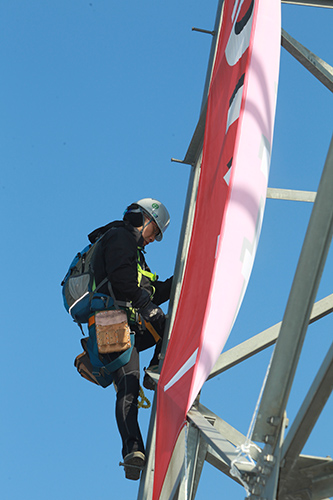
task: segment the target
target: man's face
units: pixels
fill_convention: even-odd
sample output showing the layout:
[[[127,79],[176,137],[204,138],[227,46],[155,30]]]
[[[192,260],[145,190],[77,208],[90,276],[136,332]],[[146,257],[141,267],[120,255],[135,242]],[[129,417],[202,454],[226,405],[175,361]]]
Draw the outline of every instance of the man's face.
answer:
[[[160,231],[156,223],[151,219],[152,220],[145,219],[144,230],[143,228],[142,234],[143,240],[144,238],[143,246],[145,246],[152,242],[154,242],[157,235]]]

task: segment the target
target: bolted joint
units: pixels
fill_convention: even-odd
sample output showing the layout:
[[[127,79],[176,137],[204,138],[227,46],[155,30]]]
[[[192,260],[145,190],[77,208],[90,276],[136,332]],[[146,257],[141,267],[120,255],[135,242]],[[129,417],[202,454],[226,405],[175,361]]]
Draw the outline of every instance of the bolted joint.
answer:
[[[273,444],[275,440],[274,436],[272,435],[267,435],[264,437],[264,441],[266,444],[273,445]]]
[[[265,486],[266,482],[265,478],[261,476],[258,476],[256,479],[256,481],[257,483],[262,485]]]
[[[267,465],[268,466],[258,466],[258,472],[263,476],[268,477],[271,473],[273,468]]]
[[[242,475],[242,479],[248,484],[252,483],[251,482],[251,476],[249,474],[245,473]]]
[[[268,454],[264,456],[264,461],[269,464],[274,465],[276,461],[275,457],[272,455]]]
[[[261,496],[261,490],[262,492],[261,486],[260,486],[257,484],[253,486],[251,490],[251,494],[259,497]]]
[[[272,416],[267,419],[267,423],[275,427],[278,427],[281,421],[281,418],[277,416]]]

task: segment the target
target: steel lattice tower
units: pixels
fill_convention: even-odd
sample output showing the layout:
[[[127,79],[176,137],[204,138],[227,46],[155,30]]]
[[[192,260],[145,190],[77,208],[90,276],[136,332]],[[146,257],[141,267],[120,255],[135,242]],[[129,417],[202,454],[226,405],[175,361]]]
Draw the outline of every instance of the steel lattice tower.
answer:
[[[321,500],[333,496],[333,460],[328,457],[310,457],[300,454],[331,393],[333,384],[333,343],[329,350],[285,438],[285,430],[288,423],[286,408],[308,325],[333,312],[333,294],[314,303],[333,233],[333,141],[331,141],[317,193],[268,188],[267,198],[308,202],[313,203],[313,209],[282,321],[229,350],[221,354],[209,378],[213,378],[270,346],[276,344],[254,424],[251,439],[246,450],[249,460],[237,464],[238,476],[233,475],[232,464],[240,446],[246,442],[246,437],[199,402],[199,397],[187,415],[187,458],[179,448],[175,450],[172,460],[172,473],[167,476],[165,497],[171,500],[184,499],[194,499],[205,460],[233,480],[245,484],[250,500]],[[211,33],[212,41],[200,118],[183,162],[192,165],[180,241],[177,258],[172,296],[170,302],[167,328],[170,333],[179,296],[193,220],[200,168],[207,106],[207,98],[219,30],[223,13],[223,1],[219,0],[214,29]],[[333,88],[333,68],[282,30],[281,45],[288,52],[332,92]],[[143,473],[137,500],[150,500],[152,495],[154,460],[154,439],[156,404],[155,395],[147,441],[147,465]],[[284,3],[333,8],[333,0],[285,0]],[[162,351],[162,363],[167,344],[166,339]]]

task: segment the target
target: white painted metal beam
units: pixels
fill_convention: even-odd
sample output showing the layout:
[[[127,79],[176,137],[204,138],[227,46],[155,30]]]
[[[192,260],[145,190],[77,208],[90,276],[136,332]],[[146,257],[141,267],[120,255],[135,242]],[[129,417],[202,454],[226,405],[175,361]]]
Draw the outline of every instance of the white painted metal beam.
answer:
[[[203,405],[199,403],[196,408],[199,413],[207,420],[214,423],[214,428],[226,439],[233,445],[236,447],[240,447],[242,445],[247,441],[246,437],[240,432],[222,419],[213,412]],[[250,455],[253,460],[257,461],[261,453],[260,448],[256,444],[249,442],[249,451]]]
[[[282,450],[282,461],[284,458],[291,470],[297,461],[298,457],[302,450],[332,391],[333,385],[333,344],[332,344],[312,385],[285,439]]]
[[[273,199],[293,201],[314,202],[316,197],[316,192],[294,190],[275,188],[267,188],[267,199]]]
[[[259,442],[273,441],[277,443],[279,428],[286,406],[299,358],[310,317],[311,312],[332,238],[333,230],[333,206],[332,202],[333,184],[333,140],[332,138],[319,186],[315,203],[313,208],[286,309],[273,357],[254,428],[252,439]],[[278,425],[271,425],[272,417]]]
[[[231,444],[197,409],[193,408],[188,413],[188,420],[198,428],[202,436],[227,465],[230,468],[234,459],[236,459],[238,455],[238,451],[236,447]],[[248,461],[248,465],[243,465],[243,471],[251,472],[254,468],[252,463]]]
[[[208,380],[214,377],[258,353],[275,343],[278,337],[281,328],[282,322],[280,322],[258,334],[220,355],[209,376]],[[332,294],[314,304],[310,318],[309,323],[312,323],[333,312],[333,294]]]

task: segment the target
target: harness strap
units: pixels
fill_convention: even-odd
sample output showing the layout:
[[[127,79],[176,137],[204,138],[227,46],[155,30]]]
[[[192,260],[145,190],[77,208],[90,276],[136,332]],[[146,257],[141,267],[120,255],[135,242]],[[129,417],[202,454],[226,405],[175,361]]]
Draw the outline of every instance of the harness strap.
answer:
[[[140,274],[145,276],[153,282],[157,280],[157,276],[156,273],[153,273],[149,271],[145,270],[143,270],[139,262],[138,263],[138,270],[139,274]]]
[[[109,375],[117,370],[123,366],[129,361],[133,348],[135,339],[134,334],[130,334],[131,342],[131,347],[125,351],[120,354],[117,358],[109,363],[105,364],[93,351],[87,346],[87,349],[89,356],[91,362],[95,371],[93,371],[94,376],[96,376],[96,372],[99,376],[103,376],[103,372]]]
[[[156,343],[157,344],[161,339],[161,337],[157,332],[150,322],[148,322],[145,320],[144,319],[144,323],[146,327],[153,337]]]
[[[141,262],[141,254],[139,248],[137,251],[137,261],[138,277],[138,281],[139,287],[141,282],[142,276],[143,276],[147,277],[149,280],[153,282],[157,280],[157,276],[156,273],[153,273],[149,271],[143,269],[140,262]]]

